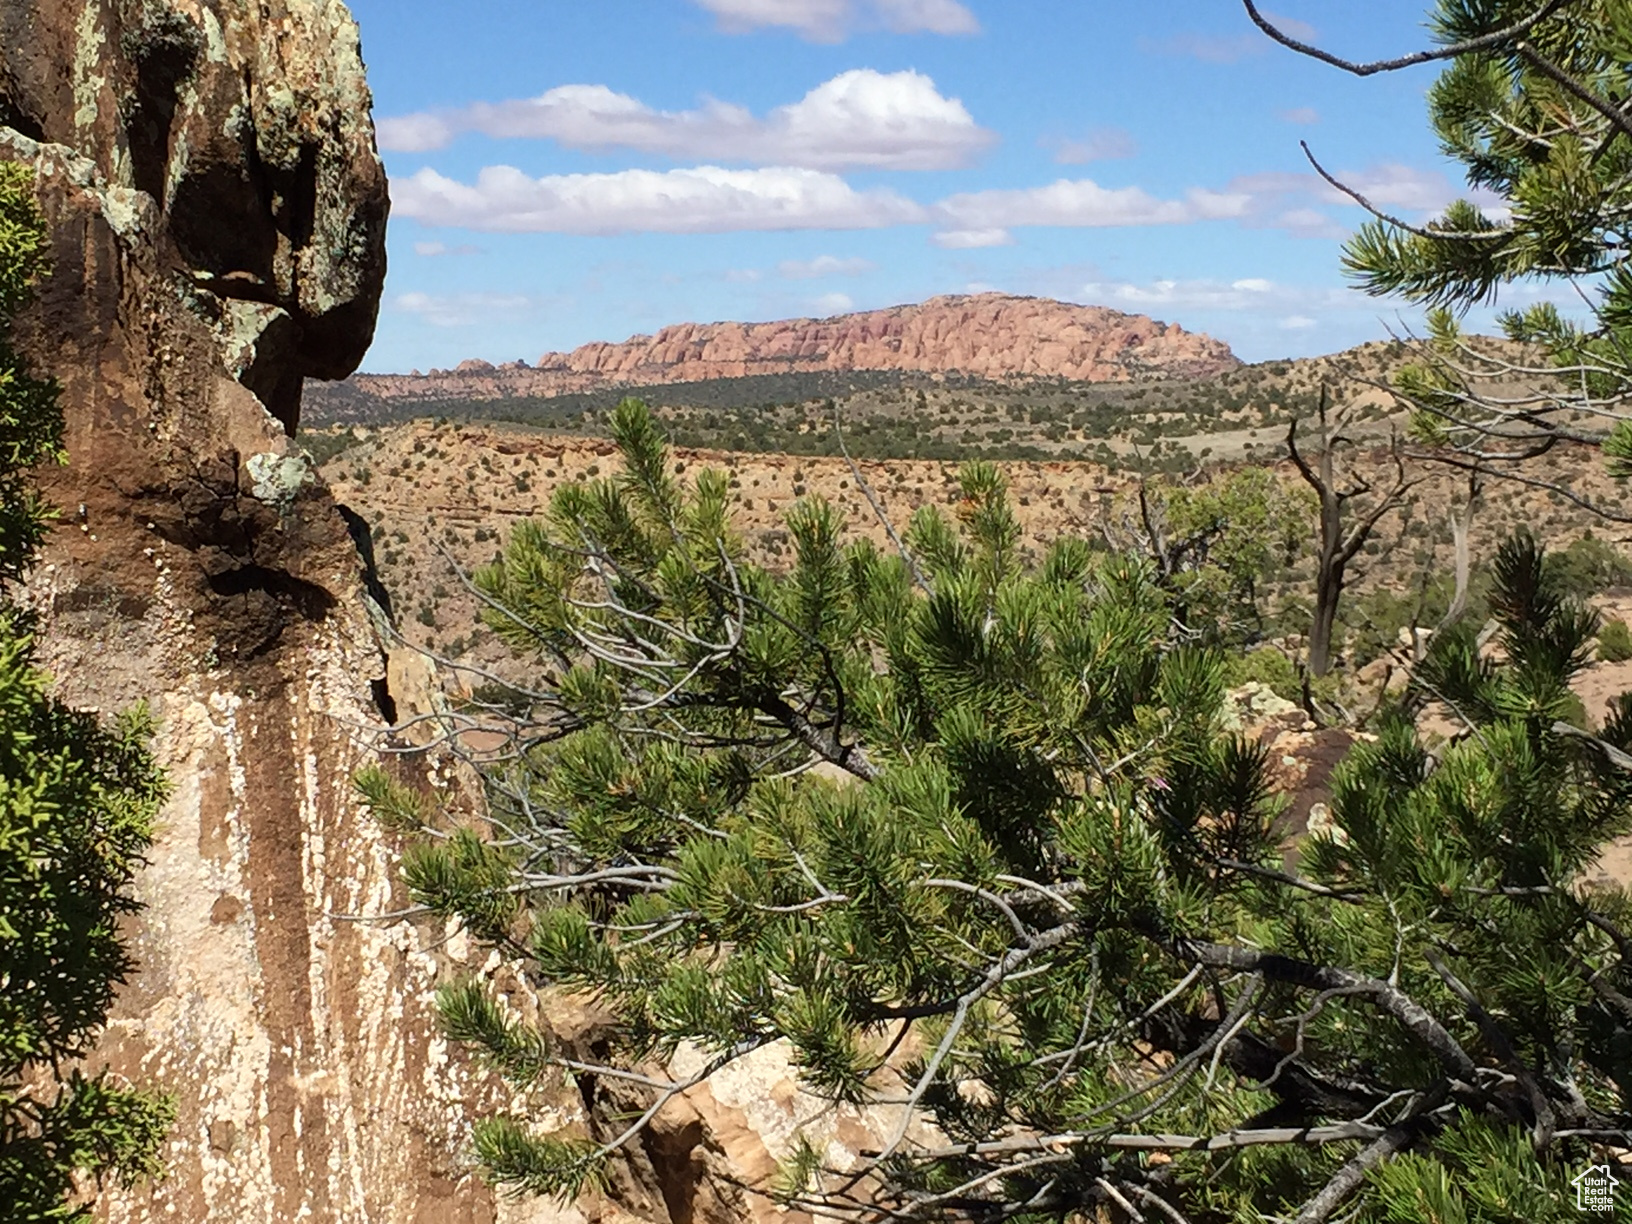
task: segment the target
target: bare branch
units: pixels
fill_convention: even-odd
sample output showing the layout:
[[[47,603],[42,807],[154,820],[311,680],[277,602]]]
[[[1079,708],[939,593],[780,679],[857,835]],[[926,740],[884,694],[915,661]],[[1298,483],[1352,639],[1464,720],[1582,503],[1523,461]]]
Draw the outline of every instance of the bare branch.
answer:
[[[834,427],[841,453],[849,467],[859,489],[868,502],[893,545],[907,565],[916,585],[927,594],[933,594],[932,585],[923,573],[914,555],[908,550],[871,486],[850,454],[844,437],[839,410],[835,401],[834,410]]]
[[[1274,953],[1248,948],[1181,940],[1172,946],[1174,954],[1185,960],[1215,967],[1263,974],[1270,979],[1317,990],[1344,989],[1369,1000],[1380,1010],[1394,1018],[1432,1052],[1457,1081],[1472,1085],[1477,1079],[1476,1064],[1451,1034],[1430,1012],[1389,982],[1337,967],[1323,966]]]
[[[1329,186],[1347,196],[1374,217],[1392,226],[1423,238],[1432,240],[1471,239],[1489,240],[1506,238],[1507,234],[1501,230],[1464,232],[1460,231],[1434,231],[1413,225],[1396,216],[1383,212],[1374,206],[1366,197],[1328,172],[1316,158],[1306,141],[1300,140],[1299,144],[1306,158],[1317,173]]]
[[[1404,1124],[1390,1128],[1343,1165],[1320,1192],[1306,1204],[1295,1219],[1294,1224],[1323,1224],[1337,1208],[1361,1183],[1371,1169],[1389,1159],[1410,1144],[1414,1129]]]
[[[1542,21],[1572,4],[1575,0],[1551,0],[1529,17],[1502,29],[1471,39],[1390,59],[1362,62],[1350,61],[1288,35],[1271,23],[1259,10],[1253,0],[1243,0],[1246,11],[1255,25],[1273,40],[1294,51],[1361,77],[1393,71],[1500,47],[1524,35]]]

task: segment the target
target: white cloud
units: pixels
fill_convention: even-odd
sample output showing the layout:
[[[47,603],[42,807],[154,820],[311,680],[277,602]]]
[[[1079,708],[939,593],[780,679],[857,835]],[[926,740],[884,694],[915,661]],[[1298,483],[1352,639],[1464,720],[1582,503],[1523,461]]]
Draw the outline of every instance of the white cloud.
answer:
[[[402,116],[377,118],[376,123],[376,138],[380,149],[385,151],[422,152],[442,148],[454,138],[455,130],[447,118],[433,113],[424,112]]]
[[[1277,114],[1280,119],[1288,123],[1305,126],[1317,124],[1320,120],[1319,112],[1315,108],[1306,106],[1278,111]]]
[[[1437,171],[1424,170],[1396,163],[1388,163],[1371,167],[1363,171],[1336,175],[1339,181],[1366,197],[1376,206],[1431,212],[1438,212],[1462,194],[1454,188],[1444,174]],[[1326,197],[1334,202],[1352,203],[1348,197],[1322,183],[1322,189]]]
[[[1132,135],[1124,129],[1112,126],[1103,126],[1091,130],[1081,138],[1045,137],[1039,143],[1053,151],[1054,161],[1059,164],[1076,165],[1105,160],[1127,159],[1134,156],[1138,149],[1137,143]]]
[[[667,171],[628,170],[615,173],[559,175],[534,178],[511,166],[482,168],[473,184],[460,183],[428,168],[393,183],[393,214],[429,224],[498,232],[539,232],[608,234],[633,231],[675,233],[874,228],[925,221],[928,213],[922,206],[885,188],[858,191],[836,175],[788,166],[739,171],[707,166]]]
[[[702,7],[716,16],[725,32],[740,33],[766,27],[789,28],[813,42],[840,42],[856,29],[881,28],[898,33],[926,32],[945,35],[976,34],[981,27],[971,11],[956,0],[694,0]]]
[[[779,275],[786,279],[813,279],[831,276],[854,276],[873,270],[876,265],[870,261],[859,257],[841,258],[829,255],[821,255],[809,260],[784,260],[778,266]]]
[[[1280,320],[1280,326],[1287,330],[1304,330],[1318,326],[1318,320],[1306,315],[1292,315]]]
[[[1273,172],[1240,176],[1228,183],[1227,192],[1245,195],[1251,202],[1243,218],[1247,224],[1283,229],[1299,237],[1340,239],[1352,232],[1357,201],[1311,172]],[[1506,215],[1498,199],[1489,192],[1460,190],[1441,172],[1395,163],[1381,163],[1359,170],[1338,170],[1334,177],[1381,209],[1420,221],[1438,214],[1455,199],[1468,196],[1495,221]],[[1340,206],[1345,213],[1336,215],[1326,210]]]
[[[1263,35],[1253,34],[1217,35],[1186,31],[1158,40],[1142,39],[1140,44],[1143,49],[1169,55],[1191,58],[1213,64],[1233,64],[1244,58],[1264,52],[1268,41]]]
[[[1141,45],[1144,50],[1196,59],[1209,63],[1229,64],[1276,49],[1274,41],[1254,27],[1242,33],[1226,34],[1182,31],[1163,39],[1141,39]],[[1318,37],[1318,31],[1306,22],[1264,11],[1264,16],[1282,32],[1305,43],[1314,43]]]
[[[950,224],[950,232],[991,231],[1016,226],[1106,227],[1168,225],[1243,215],[1251,202],[1250,196],[1237,192],[1221,193],[1192,188],[1183,200],[1157,198],[1138,187],[1107,189],[1088,179],[1059,180],[1050,185],[1033,188],[991,190],[953,195],[936,206],[936,212]]]
[[[1188,280],[1163,279],[1141,284],[1129,282],[1090,282],[1080,289],[1085,301],[1143,312],[1158,310],[1180,313],[1213,310],[1272,315],[1283,320],[1289,310],[1305,313],[1338,309],[1352,310],[1368,301],[1343,288],[1314,288],[1284,285],[1264,278],[1243,278],[1230,282],[1200,279]]]
[[[904,170],[934,170],[963,166],[995,140],[993,133],[978,126],[960,100],[941,96],[932,78],[911,70],[887,73],[864,68],[845,71],[808,91],[800,101],[775,108],[762,119],[741,107],[711,99],[687,111],[659,111],[603,85],[564,84],[531,99],[476,104],[456,110],[380,119],[377,128],[382,149],[420,153],[444,147],[462,132],[473,131],[497,138],[549,139],[576,150],[626,148],[678,158],[831,169],[851,167]]]
[[[758,269],[747,268],[743,269],[729,269],[725,274],[725,278],[728,282],[737,283],[755,283],[762,279],[763,273]]]
[[[533,176],[504,165],[483,168],[472,183],[458,181],[428,167],[392,183],[395,213],[427,224],[485,231],[602,234],[633,232],[672,233],[866,229],[918,224],[934,226],[930,241],[947,250],[1011,245],[1017,227],[1111,228],[1185,225],[1229,219],[1249,228],[1277,228],[1299,237],[1339,240],[1351,232],[1359,210],[1352,199],[1309,172],[1275,172],[1238,176],[1219,190],[1195,186],[1175,196],[1159,196],[1139,186],[1106,187],[1089,178],[1063,178],[1040,186],[967,191],[924,204],[886,186],[859,188],[830,171],[790,165],[736,170],[707,164],[664,171],[633,169],[610,173]],[[1416,220],[1434,215],[1459,194],[1443,173],[1387,162],[1339,177],[1381,208]],[[776,270],[787,279],[857,273],[871,266],[826,255],[806,264],[791,260]],[[477,248],[426,241],[414,245],[421,255],[472,254]],[[1495,198],[1476,191],[1472,198],[1494,217],[1500,216]]]
[[[1279,213],[1267,222],[1269,227],[1285,230],[1298,237],[1340,239],[1347,236],[1350,231],[1325,213],[1313,208],[1294,208]]]
[[[824,315],[838,314],[850,311],[854,308],[853,300],[847,295],[841,292],[835,292],[818,296],[813,303],[814,307]]]
[[[498,317],[511,316],[534,309],[539,304],[526,295],[475,292],[446,295],[440,295],[414,291],[401,293],[388,300],[387,306],[396,311],[412,315],[435,327],[459,327],[468,326]]]
[[[1374,205],[1423,212],[1437,212],[1462,194],[1442,172],[1395,163],[1379,163],[1361,170],[1340,170],[1333,175],[1342,183],[1370,199]],[[1261,197],[1300,195],[1319,203],[1353,205],[1354,201],[1345,193],[1332,187],[1312,172],[1271,172],[1240,176],[1229,183],[1230,189]]]
[[[982,229],[941,231],[934,234],[931,240],[938,246],[948,249],[971,249],[1011,245],[1015,242],[1012,234],[1005,228],[995,227]]]
[[[418,241],[413,244],[414,253],[422,257],[467,256],[483,253],[481,248],[471,244],[460,244],[451,246],[439,241]]]

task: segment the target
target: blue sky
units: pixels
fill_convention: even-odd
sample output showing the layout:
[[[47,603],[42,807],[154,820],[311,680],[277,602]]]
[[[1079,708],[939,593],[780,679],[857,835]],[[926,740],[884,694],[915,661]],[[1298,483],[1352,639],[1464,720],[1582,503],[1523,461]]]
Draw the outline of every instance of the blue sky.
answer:
[[[501,362],[654,330],[670,322],[822,315],[988,289],[1115,306],[1221,337],[1248,361],[1328,352],[1385,334],[1417,314],[1349,290],[1339,269],[1340,242],[1363,214],[1314,178],[1297,142],[1385,208],[1415,219],[1431,215],[1459,192],[1457,169],[1438,154],[1423,108],[1431,67],[1359,80],[1279,48],[1255,30],[1234,0],[612,0],[354,0],[393,195],[389,279],[368,371],[429,370],[472,357]],[[1270,6],[1286,28],[1354,59],[1397,54],[1424,45],[1425,0],[1279,0]]]

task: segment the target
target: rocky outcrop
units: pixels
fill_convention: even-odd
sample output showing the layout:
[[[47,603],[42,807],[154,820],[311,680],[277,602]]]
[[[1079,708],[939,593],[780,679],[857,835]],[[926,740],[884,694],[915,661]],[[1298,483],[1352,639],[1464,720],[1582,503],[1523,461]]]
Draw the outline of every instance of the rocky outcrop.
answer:
[[[476,359],[426,376],[364,375],[350,380],[355,390],[384,399],[546,396],[622,385],[635,386],[770,374],[825,371],[900,371],[961,374],[980,378],[1049,377],[1099,382],[1155,376],[1197,378],[1225,372],[1241,364],[1224,343],[1147,317],[1046,299],[990,294],[935,297],[922,303],[828,318],[758,323],[681,324],[619,343],[593,343],[566,353],[545,353],[531,369],[512,362],[500,368]]]
[[[371,339],[384,273],[385,177],[377,155],[356,28],[341,0],[10,0],[0,7],[0,123],[18,136],[71,150],[111,206],[101,214],[121,239],[148,244],[160,272],[178,279],[177,292],[191,296],[191,314],[216,333],[221,362],[290,431],[297,422],[302,378],[339,379],[354,370]]]
[[[67,699],[108,713],[145,698],[159,719],[158,749],[174,788],[137,893],[146,906],[129,931],[140,970],[120,993],[106,1040],[89,1061],[175,1094],[179,1111],[160,1183],[103,1194],[98,1209],[115,1221],[491,1221],[494,1199],[461,1163],[466,1101],[491,1090],[436,1041],[426,998],[443,956],[428,949],[446,933],[341,919],[400,907],[388,844],[355,803],[350,782],[380,724],[387,667],[370,617],[359,555],[330,493],[291,445],[303,379],[346,375],[369,345],[383,274],[384,178],[374,147],[356,27],[338,0],[9,0],[0,7],[0,156],[30,164],[50,231],[52,271],[17,329],[23,353],[61,385],[69,463],[40,477],[62,517],[27,594],[44,615],[43,657]]]

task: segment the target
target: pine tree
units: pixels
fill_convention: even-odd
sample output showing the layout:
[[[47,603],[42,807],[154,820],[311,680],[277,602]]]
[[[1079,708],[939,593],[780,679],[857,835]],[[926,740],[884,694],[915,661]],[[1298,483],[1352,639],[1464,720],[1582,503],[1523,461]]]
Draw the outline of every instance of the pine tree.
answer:
[[[105,1072],[93,1076],[66,1064],[87,1053],[132,965],[117,924],[137,907],[129,891],[163,793],[163,780],[145,746],[151,727],[139,709],[109,727],[51,697],[49,680],[33,663],[32,618],[0,589],[0,1218],[12,1222],[89,1218],[84,1180],[157,1173],[157,1151],[174,1113],[170,1101],[129,1087]],[[62,425],[53,384],[31,377],[5,338],[11,319],[44,269],[45,233],[26,168],[0,160],[0,584],[25,574],[49,521],[27,478],[30,466],[59,459]]]
[[[1632,700],[1623,700],[1598,737],[1567,724],[1568,680],[1589,658],[1595,619],[1558,587],[1533,540],[1507,543],[1495,573],[1496,656],[1456,627],[1440,636],[1415,688],[1337,773],[1331,833],[1306,842],[1289,865],[1263,749],[1222,729],[1222,655],[1179,625],[1147,562],[1062,538],[1031,565],[999,471],[979,462],[964,468],[954,515],[920,509],[897,554],[846,538],[846,523],[818,498],[799,501],[786,516],[795,554],[784,573],[754,565],[730,522],[728,476],[707,470],[679,480],[649,412],[629,400],[610,421],[624,461],[616,476],[559,488],[544,520],[518,526],[498,564],[477,574],[489,624],[532,664],[510,750],[487,766],[487,825],[452,822],[377,770],[359,784],[383,818],[434,833],[411,841],[403,871],[417,901],[525,964],[525,982],[595,994],[615,1018],[604,1058],[577,1060],[481,978],[449,983],[438,995],[445,1030],[523,1090],[565,1073],[646,1093],[633,1112],[555,1133],[524,1112],[482,1120],[474,1145],[491,1178],[518,1191],[570,1196],[603,1181],[663,1104],[753,1050],[785,1041],[806,1091],[840,1101],[906,1100],[941,1136],[908,1140],[904,1124],[857,1168],[829,1169],[817,1145],[796,1142],[775,1188],[790,1203],[866,1220],[1299,1220],[1543,1222],[1573,1219],[1568,1177],[1632,1141],[1632,902],[1581,880],[1600,845],[1632,827]],[[1465,729],[1430,754],[1413,731],[1416,709],[1430,698],[1455,711]],[[702,1068],[669,1081],[649,1071],[687,1042]]]
[[[1371,208],[1373,216],[1345,247],[1345,265],[1361,289],[1430,306],[1419,360],[1396,376],[1395,390],[1415,411],[1415,433],[1440,460],[1458,467],[1547,486],[1611,519],[1624,517],[1575,488],[1543,481],[1525,463],[1567,439],[1601,446],[1617,475],[1632,470],[1632,416],[1624,406],[1632,381],[1632,270],[1627,266],[1624,220],[1632,195],[1632,12],[1622,0],[1438,0],[1430,14],[1433,50],[1361,65],[1291,39],[1246,0],[1247,13],[1279,42],[1364,76],[1437,60],[1448,64],[1427,95],[1431,125],[1444,153],[1462,164],[1469,188],[1497,196],[1502,209],[1487,211],[1467,199],[1453,203],[1438,217],[1419,226]],[[1556,285],[1567,311],[1547,302],[1502,315],[1502,330],[1521,348],[1492,346],[1465,335],[1458,320],[1469,307],[1497,300],[1503,290],[1521,280]],[[1592,320],[1583,327],[1566,317],[1586,305]]]

